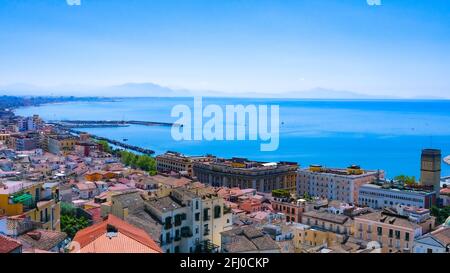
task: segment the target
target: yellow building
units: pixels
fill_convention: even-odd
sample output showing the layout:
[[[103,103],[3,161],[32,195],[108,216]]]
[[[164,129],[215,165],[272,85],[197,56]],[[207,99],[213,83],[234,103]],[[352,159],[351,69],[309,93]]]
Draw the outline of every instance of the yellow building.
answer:
[[[58,135],[54,136],[49,136],[48,139],[48,150],[50,153],[57,154],[66,154],[74,150],[75,145],[78,141],[77,137],[70,135]]]
[[[0,142],[2,142],[6,144],[10,138],[10,134],[7,134],[4,133],[0,134]]]
[[[0,216],[16,216],[20,215],[24,216],[30,220],[42,223],[44,229],[55,230],[60,231],[60,213],[59,192],[57,186],[57,184],[53,183],[18,181],[9,181],[0,183]]]
[[[291,226],[294,236],[293,242],[295,247],[298,251],[303,252],[307,251],[307,249],[312,248],[319,246],[331,247],[336,245],[340,245],[345,239],[345,235],[336,233],[328,230],[316,227],[312,227],[308,225],[297,223],[292,223]]]

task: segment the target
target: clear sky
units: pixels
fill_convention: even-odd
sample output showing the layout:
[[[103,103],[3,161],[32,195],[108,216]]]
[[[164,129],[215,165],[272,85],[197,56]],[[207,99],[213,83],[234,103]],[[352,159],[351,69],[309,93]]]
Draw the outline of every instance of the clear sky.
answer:
[[[369,6],[365,0],[125,0],[81,0],[81,6],[68,6],[65,0],[0,0],[0,85],[23,83],[43,86],[62,85],[112,85],[130,82],[152,82],[166,86],[231,92],[242,91],[275,92],[306,90],[317,87],[380,95],[425,96],[450,97],[450,0],[381,0],[381,6]]]

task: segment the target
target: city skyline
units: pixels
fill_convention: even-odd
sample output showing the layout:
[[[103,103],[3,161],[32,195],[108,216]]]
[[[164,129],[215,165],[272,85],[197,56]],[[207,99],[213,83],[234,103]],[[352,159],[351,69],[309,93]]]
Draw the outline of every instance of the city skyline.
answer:
[[[369,5],[365,0],[341,1],[214,1],[113,1],[105,2],[90,0],[82,1],[80,6],[68,6],[65,0],[42,1],[12,1],[0,0],[0,23],[3,27],[0,36],[3,42],[0,46],[0,89],[9,92],[8,87],[33,87],[56,94],[78,94],[108,87],[133,83],[152,83],[174,90],[192,90],[200,94],[212,91],[229,96],[242,94],[275,95],[326,90],[338,97],[352,98],[354,92],[357,98],[450,98],[449,59],[450,20],[446,15],[450,3],[443,1],[382,1],[380,5]],[[136,95],[148,96],[144,90]],[[92,95],[104,95],[101,91]]]

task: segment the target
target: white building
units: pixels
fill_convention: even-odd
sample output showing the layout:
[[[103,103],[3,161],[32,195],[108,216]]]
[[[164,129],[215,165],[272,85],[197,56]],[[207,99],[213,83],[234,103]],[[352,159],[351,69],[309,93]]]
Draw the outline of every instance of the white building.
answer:
[[[393,207],[398,205],[422,208],[430,208],[436,202],[435,192],[433,191],[418,190],[394,187],[386,183],[384,185],[372,184],[367,184],[360,186],[359,191],[358,204],[364,206],[368,206],[375,209],[380,209],[386,207]]]
[[[376,179],[384,177],[384,171],[369,171],[363,170],[357,166],[351,166],[347,169],[325,168],[319,165],[312,165],[308,168],[299,170],[297,176],[297,194],[300,196],[307,194],[314,197],[326,198],[330,200],[337,200],[349,203],[354,203],[358,201],[359,188],[363,185],[371,182]]]

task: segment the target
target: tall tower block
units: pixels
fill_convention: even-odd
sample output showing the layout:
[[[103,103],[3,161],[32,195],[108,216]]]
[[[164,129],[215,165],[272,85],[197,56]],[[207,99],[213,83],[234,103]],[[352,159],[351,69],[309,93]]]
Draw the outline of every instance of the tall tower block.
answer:
[[[441,151],[437,149],[423,149],[421,156],[421,172],[420,183],[423,185],[427,185],[432,186],[436,192],[436,197],[439,197],[440,186],[441,166]]]

